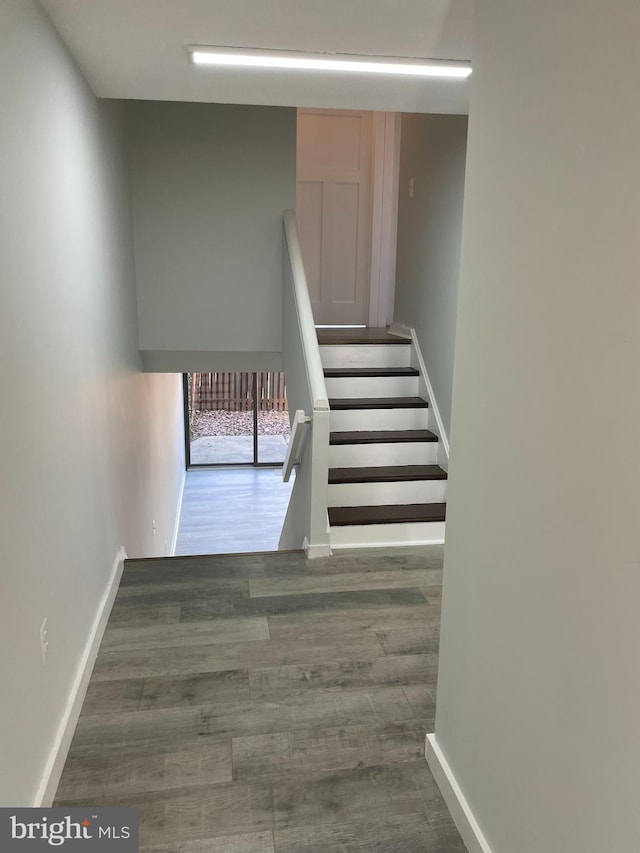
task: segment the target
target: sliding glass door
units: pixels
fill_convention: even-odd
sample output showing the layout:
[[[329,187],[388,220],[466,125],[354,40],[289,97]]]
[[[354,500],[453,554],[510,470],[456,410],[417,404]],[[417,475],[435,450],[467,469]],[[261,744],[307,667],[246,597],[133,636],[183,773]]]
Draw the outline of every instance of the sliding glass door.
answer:
[[[258,464],[283,465],[289,438],[290,426],[283,372],[274,373],[256,373],[256,414],[257,456]]]
[[[235,373],[202,373],[184,374],[185,424],[187,467],[255,465],[282,465],[289,437],[289,422],[283,373]]]

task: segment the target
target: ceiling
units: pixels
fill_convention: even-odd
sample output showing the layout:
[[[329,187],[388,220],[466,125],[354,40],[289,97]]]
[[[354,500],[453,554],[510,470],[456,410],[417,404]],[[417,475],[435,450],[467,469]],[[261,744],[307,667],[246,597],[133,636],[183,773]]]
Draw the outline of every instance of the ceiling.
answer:
[[[197,68],[188,62],[187,44],[269,48],[323,52],[465,60],[471,58],[472,0],[293,0],[40,0],[98,96],[111,98],[238,103],[460,113],[468,112],[469,82],[309,72],[292,73],[274,70]]]

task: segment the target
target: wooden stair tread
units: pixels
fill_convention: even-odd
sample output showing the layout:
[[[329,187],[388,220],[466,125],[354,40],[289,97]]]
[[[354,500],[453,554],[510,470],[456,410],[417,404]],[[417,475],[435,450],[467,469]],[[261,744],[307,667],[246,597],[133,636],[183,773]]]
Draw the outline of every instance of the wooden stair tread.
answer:
[[[371,483],[438,480],[447,480],[447,474],[440,466],[433,464],[423,465],[368,466],[336,468],[329,469],[328,484],[357,483]]]
[[[415,377],[419,376],[419,371],[411,367],[384,367],[364,368],[361,367],[357,368],[328,368],[323,371],[326,378],[374,378],[397,377]]]
[[[407,345],[411,343],[410,339],[390,334],[386,328],[369,328],[343,329],[338,328],[334,329],[316,329],[319,345],[369,345],[374,344]]]
[[[330,433],[330,445],[353,445],[387,443],[437,442],[438,438],[434,433],[426,429],[418,430],[393,430],[371,431],[338,431]]]
[[[387,397],[385,398],[334,398],[329,400],[329,405],[331,410],[350,410],[373,409],[395,409],[418,408],[428,408],[427,401],[419,397]]]
[[[345,507],[332,507],[328,509],[330,526],[364,525],[402,523],[437,522],[445,521],[446,509],[446,503],[432,503],[426,504],[388,505]]]

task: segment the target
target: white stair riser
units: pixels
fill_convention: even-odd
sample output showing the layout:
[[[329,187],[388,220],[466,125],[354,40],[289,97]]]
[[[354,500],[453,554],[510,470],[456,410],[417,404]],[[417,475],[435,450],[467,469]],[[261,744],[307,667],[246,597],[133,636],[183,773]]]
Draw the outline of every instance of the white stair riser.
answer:
[[[418,376],[413,377],[369,377],[365,378],[357,377],[326,378],[325,382],[329,398],[398,397],[412,397],[419,396],[418,387]]]
[[[440,503],[445,501],[447,480],[418,480],[378,483],[358,483],[328,484],[328,507],[341,507],[430,503]]]
[[[438,464],[438,442],[412,442],[405,443],[366,444],[354,445],[331,445],[329,451],[329,468],[351,467],[387,466],[419,464]]]
[[[323,366],[327,368],[378,367],[411,367],[411,345],[347,345],[343,346],[337,345],[332,346],[326,345],[319,347]]]
[[[428,429],[428,408],[408,408],[406,409],[396,409],[332,410],[330,414],[330,431],[388,430]]]
[[[330,543],[332,548],[380,547],[387,546],[418,544],[442,543],[445,539],[445,522],[415,522],[404,524],[400,523],[344,526],[335,526],[330,529]]]

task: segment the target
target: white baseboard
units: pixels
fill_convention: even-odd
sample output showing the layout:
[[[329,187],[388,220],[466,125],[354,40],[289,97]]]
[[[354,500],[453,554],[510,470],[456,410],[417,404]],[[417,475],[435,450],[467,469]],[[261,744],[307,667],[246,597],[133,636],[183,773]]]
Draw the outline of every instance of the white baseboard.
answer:
[[[34,807],[49,807],[54,799],[80,713],[95,661],[118,588],[126,555],[125,548],[121,547],[114,560],[112,571],[96,613],[83,653],[77,667],[64,711],[51,749],[46,764],[34,802]]]
[[[169,556],[175,556],[175,554],[179,532],[179,528],[186,478],[186,470],[182,473],[182,478],[177,505],[174,528]]]
[[[434,431],[438,434],[440,440],[440,444],[446,459],[446,465],[442,467],[448,467],[449,453],[449,442],[439,410],[437,402],[424,360],[417,337],[415,329],[410,329],[413,344],[413,348],[420,372],[426,386],[427,397],[436,422]]]
[[[358,549],[372,550],[378,548],[394,548],[417,547],[423,547],[431,545],[445,545],[445,538],[435,538],[432,540],[426,540],[404,541],[400,542],[391,540],[387,542],[383,541],[379,542],[350,543],[344,544],[340,543],[332,544],[332,554],[337,552]]]
[[[454,822],[466,846],[469,853],[493,853],[479,826],[467,801],[448,763],[437,742],[435,734],[427,734],[425,756],[437,784],[448,807]]]
[[[411,328],[399,322],[393,321],[389,327],[389,333],[401,337],[408,338],[412,338]]]
[[[302,548],[309,559],[332,556],[332,551],[330,545],[326,544],[316,545],[310,545],[306,536],[303,541]]]

